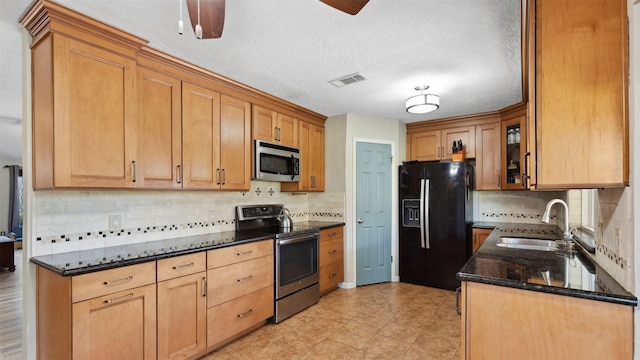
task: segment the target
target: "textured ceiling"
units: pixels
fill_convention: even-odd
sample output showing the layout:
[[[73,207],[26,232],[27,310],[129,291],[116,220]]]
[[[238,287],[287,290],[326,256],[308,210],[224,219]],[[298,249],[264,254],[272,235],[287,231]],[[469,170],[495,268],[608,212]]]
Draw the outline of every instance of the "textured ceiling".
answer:
[[[150,46],[250,86],[327,116],[349,113],[413,122],[497,110],[521,101],[520,16],[520,0],[371,0],[358,15],[352,16],[338,11],[317,0],[227,0],[224,30],[221,39],[197,40],[188,25],[183,36],[177,33],[180,0],[58,0],[61,4],[150,41]],[[24,0],[3,0],[0,4],[0,127],[21,118],[21,59],[19,51],[21,38],[18,19],[31,2]],[[440,110],[424,115],[415,115],[404,112],[404,100],[417,93],[413,87],[429,84],[431,92],[440,95]],[[339,88],[330,85],[327,81],[358,72],[368,80]],[[189,24],[185,5],[184,22]]]

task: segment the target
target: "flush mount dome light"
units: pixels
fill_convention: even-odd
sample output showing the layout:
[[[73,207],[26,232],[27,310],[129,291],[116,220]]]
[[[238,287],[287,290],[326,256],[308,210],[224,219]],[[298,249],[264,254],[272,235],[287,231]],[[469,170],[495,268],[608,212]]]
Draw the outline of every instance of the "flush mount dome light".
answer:
[[[439,96],[437,95],[424,93],[430,86],[419,86],[414,89],[422,93],[411,97],[406,100],[406,111],[410,113],[418,114],[422,114],[430,112],[439,109]]]

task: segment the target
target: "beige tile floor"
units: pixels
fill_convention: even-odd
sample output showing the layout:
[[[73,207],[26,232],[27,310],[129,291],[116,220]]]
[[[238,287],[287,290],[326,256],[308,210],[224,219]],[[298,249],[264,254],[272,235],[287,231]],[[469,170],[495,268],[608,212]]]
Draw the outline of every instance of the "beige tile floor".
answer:
[[[278,324],[269,324],[202,358],[201,360],[221,359],[225,360],[242,359],[460,359],[461,324],[459,315],[455,312],[455,292],[403,283],[384,283],[348,289],[338,289],[322,297],[319,303],[296,315]]]

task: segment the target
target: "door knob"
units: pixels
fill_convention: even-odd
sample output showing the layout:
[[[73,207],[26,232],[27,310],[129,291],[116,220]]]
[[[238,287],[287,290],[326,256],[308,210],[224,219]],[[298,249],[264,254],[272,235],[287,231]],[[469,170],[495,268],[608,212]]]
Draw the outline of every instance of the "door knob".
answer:
[[[358,223],[360,224],[364,222],[364,220],[360,218],[357,220],[357,224]]]

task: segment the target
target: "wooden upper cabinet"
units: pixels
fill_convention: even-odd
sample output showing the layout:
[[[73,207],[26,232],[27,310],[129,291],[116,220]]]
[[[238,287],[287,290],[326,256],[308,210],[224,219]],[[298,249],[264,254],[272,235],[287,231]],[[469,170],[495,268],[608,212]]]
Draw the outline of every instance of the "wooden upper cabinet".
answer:
[[[33,117],[34,189],[87,187],[98,188],[123,188],[134,187],[136,152],[136,63],[128,57],[57,34],[50,34],[33,46]]]
[[[465,151],[465,158],[476,158],[476,151],[475,126],[463,126],[465,127],[443,128],[412,133],[407,135],[409,153],[408,156],[409,160],[428,161],[435,161],[452,158],[452,146],[454,141],[462,140]]]
[[[428,131],[412,134],[409,137],[410,149],[409,160],[428,161],[441,160],[441,130],[435,130],[433,131]]]
[[[252,114],[252,129],[253,139],[262,140],[270,142],[278,143],[285,146],[298,147],[299,143],[298,128],[298,119],[257,105],[253,105]]]
[[[536,0],[531,2],[529,50],[529,101],[530,131],[535,131],[535,146],[530,146],[534,163],[534,186],[539,189],[551,189],[613,187],[628,185],[629,179],[628,112],[628,34],[627,1],[606,1]]]
[[[251,107],[250,103],[224,95],[220,98],[221,103],[220,107],[221,111],[220,121],[221,123],[220,136],[220,166],[222,176],[222,180],[220,185],[221,189],[236,190],[247,190],[250,188],[251,172]]]
[[[183,133],[183,187],[194,189],[215,189],[246,190],[250,188],[250,135],[251,127],[250,104],[186,82],[183,85],[183,115],[182,119]]]
[[[219,188],[222,181],[220,161],[220,93],[188,83],[183,83],[182,92],[183,160],[183,188],[202,189],[214,189]]]
[[[325,165],[325,150],[324,146],[325,140],[325,130],[323,126],[315,125],[301,120],[299,125],[300,171],[300,181],[296,182],[285,182],[281,183],[281,191],[324,191],[325,187],[325,173],[324,169]]]
[[[492,123],[494,124],[478,125],[476,128],[476,157],[475,184],[477,190],[501,190],[501,123]]]
[[[298,129],[299,123],[298,119],[284,114],[278,113],[277,117],[278,123],[278,142],[283,145],[288,146],[294,147],[298,147],[299,143]]]
[[[456,141],[461,140],[464,148],[465,158],[476,158],[475,130],[475,126],[464,127],[447,129],[443,129],[441,139],[442,139],[443,155],[443,159],[451,159],[453,154],[452,149],[453,142]]]
[[[139,185],[148,188],[182,188],[182,147],[181,80],[144,68],[138,68],[139,120],[138,156],[140,160],[137,167]]]

